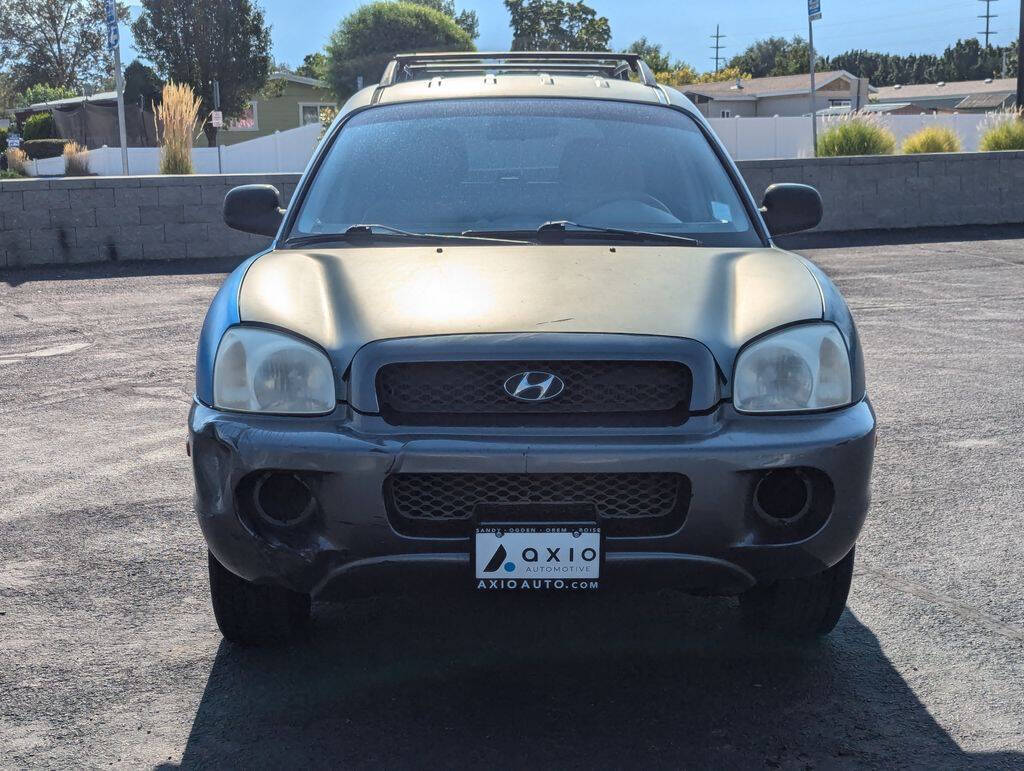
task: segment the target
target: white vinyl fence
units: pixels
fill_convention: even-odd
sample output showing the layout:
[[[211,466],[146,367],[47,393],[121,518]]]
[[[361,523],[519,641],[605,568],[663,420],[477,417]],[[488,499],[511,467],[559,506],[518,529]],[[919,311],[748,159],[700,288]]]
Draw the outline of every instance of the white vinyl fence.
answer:
[[[312,155],[321,129],[319,123],[301,127],[218,148],[194,148],[192,153],[196,173],[298,173],[304,170]],[[751,160],[785,158],[805,158],[813,155],[810,117],[710,118],[710,124],[735,160]],[[942,115],[900,115],[878,116],[878,120],[892,130],[899,142],[924,126],[943,125],[954,129],[960,135],[964,151],[977,151],[984,118],[984,114],[946,114]],[[103,176],[118,176],[122,174],[120,148],[105,147],[88,152],[90,172]],[[129,175],[151,175],[159,173],[159,148],[129,148]],[[61,176],[64,171],[63,158],[55,158],[29,162],[29,172],[34,176]],[[830,118],[819,118],[819,131],[828,125]]]
[[[320,123],[305,126],[218,148],[197,147],[192,149],[192,158],[196,173],[297,173],[303,171],[314,151],[321,128]],[[122,176],[122,161],[120,147],[104,147],[88,151],[89,168],[92,173],[102,176]],[[128,148],[129,176],[159,174],[160,148]],[[64,162],[62,157],[29,162],[29,172],[34,176],[58,176],[64,174]]]
[[[752,160],[786,158],[804,158],[813,156],[813,147],[811,119],[807,117],[755,117],[713,118],[708,121],[723,142],[734,160]],[[959,134],[965,152],[978,151],[984,114],[938,114],[934,115],[879,115],[876,119],[895,134],[898,144],[923,127],[937,125],[950,127]],[[819,132],[825,129],[834,118],[818,117]]]

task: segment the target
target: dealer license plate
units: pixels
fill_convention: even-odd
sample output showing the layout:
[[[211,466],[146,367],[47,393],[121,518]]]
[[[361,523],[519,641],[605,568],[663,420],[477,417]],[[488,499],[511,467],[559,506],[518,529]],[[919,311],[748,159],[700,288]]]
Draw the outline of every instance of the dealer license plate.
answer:
[[[589,590],[598,588],[602,558],[600,528],[595,525],[519,525],[489,524],[478,527],[475,534],[474,553],[476,588],[488,590]]]

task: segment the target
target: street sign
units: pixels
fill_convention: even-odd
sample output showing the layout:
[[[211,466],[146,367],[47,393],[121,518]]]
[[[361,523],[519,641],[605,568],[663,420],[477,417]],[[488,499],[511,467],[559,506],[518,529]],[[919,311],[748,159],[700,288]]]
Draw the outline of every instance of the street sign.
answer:
[[[122,172],[126,177],[129,173],[124,100],[124,79],[121,67],[118,21],[116,0],[104,0],[107,34],[107,49],[113,60],[117,97],[119,140],[122,162]]]
[[[216,128],[223,128],[223,112],[218,110],[211,111],[210,121],[212,126]]]
[[[119,37],[118,22],[115,3],[115,0],[105,0],[105,11],[107,31],[107,46],[108,52],[112,52],[119,46]]]
[[[7,144],[8,148],[20,148],[21,142],[21,136],[16,133],[12,133],[7,135]]]
[[[821,0],[808,0],[808,14],[811,21],[819,20],[822,18],[821,5]]]

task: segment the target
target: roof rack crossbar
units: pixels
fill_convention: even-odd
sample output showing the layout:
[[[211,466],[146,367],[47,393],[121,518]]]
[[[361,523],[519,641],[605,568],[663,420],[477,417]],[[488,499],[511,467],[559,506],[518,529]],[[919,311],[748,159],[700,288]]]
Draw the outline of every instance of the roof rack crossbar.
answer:
[[[511,63],[498,65],[467,63],[429,63],[404,65],[406,70],[424,73],[465,72],[532,72],[549,71],[553,72],[564,71],[604,73],[610,76],[620,76],[622,68],[607,64],[581,62],[577,63],[567,62],[546,63],[542,66],[526,63]]]
[[[541,71],[555,68],[556,63],[562,65],[562,69],[573,69],[569,64],[588,65],[587,69],[597,68],[610,73],[614,77],[628,77],[628,72],[633,72],[644,85],[656,86],[654,75],[646,63],[635,53],[567,51],[539,52],[535,51],[516,51],[512,52],[434,52],[397,54],[388,65],[380,81],[380,87],[387,87],[416,71],[448,69],[452,71],[463,70],[514,69],[520,71]]]

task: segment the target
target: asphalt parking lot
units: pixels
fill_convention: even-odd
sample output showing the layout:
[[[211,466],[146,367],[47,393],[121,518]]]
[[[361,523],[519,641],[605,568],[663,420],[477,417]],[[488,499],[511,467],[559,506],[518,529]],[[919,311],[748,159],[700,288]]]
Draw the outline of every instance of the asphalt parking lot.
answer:
[[[115,264],[0,273],[0,764],[7,766],[417,766],[894,767],[1022,767],[1024,755],[1024,227],[798,241],[797,246],[835,278],[855,311],[866,350],[869,386],[881,423],[872,510],[861,541],[849,608],[831,638],[798,648],[742,633],[734,601],[661,592],[638,597],[385,597],[316,608],[312,638],[284,651],[246,651],[221,642],[208,606],[203,542],[193,517],[185,434],[195,343],[206,306],[229,266],[208,263]]]

